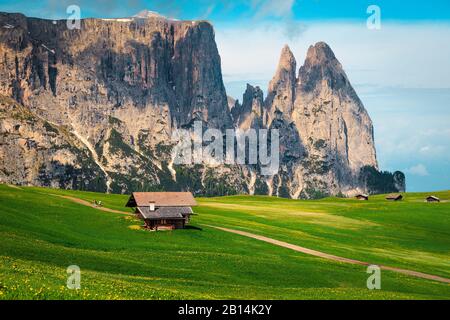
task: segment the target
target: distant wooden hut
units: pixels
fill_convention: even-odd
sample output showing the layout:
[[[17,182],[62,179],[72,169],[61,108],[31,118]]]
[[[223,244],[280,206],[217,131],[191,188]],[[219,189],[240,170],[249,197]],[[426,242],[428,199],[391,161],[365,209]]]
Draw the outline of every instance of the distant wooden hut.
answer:
[[[183,229],[189,222],[193,212],[191,207],[197,205],[192,193],[188,192],[133,192],[126,205],[126,207],[136,208],[135,211],[138,216],[144,220],[146,228],[153,230],[164,229]]]
[[[433,203],[440,202],[440,199],[438,197],[431,195],[432,196],[428,196],[426,199],[427,202],[429,203]]]
[[[355,198],[362,201],[367,201],[369,200],[369,196],[366,194],[358,194]]]
[[[386,195],[386,200],[391,201],[401,201],[403,198],[404,197],[400,194],[391,194],[387,196]]]

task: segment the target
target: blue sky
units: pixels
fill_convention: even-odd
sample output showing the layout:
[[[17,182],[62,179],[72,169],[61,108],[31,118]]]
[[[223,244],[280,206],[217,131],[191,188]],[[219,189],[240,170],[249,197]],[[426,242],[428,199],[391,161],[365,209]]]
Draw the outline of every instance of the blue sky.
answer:
[[[370,4],[375,4],[383,8],[383,14],[386,19],[397,20],[450,20],[450,4],[448,0],[419,1],[389,0],[349,0],[345,1],[327,0],[246,0],[229,1],[223,0],[87,0],[43,0],[39,1],[31,0],[26,1],[16,0],[1,0],[0,4],[3,11],[13,11],[22,12],[32,16],[51,18],[65,18],[65,8],[71,4],[78,4],[82,9],[82,17],[118,17],[129,16],[145,8],[157,11],[163,14],[181,19],[193,19],[208,18],[215,22],[234,21],[241,19],[248,19],[260,15],[267,19],[284,18],[288,13],[293,19],[312,20],[349,19],[359,20],[364,19],[365,10]]]
[[[282,46],[288,42],[297,59],[298,65],[302,64],[309,45],[325,40],[332,48],[343,66],[374,122],[377,154],[381,169],[405,171],[408,191],[428,191],[450,189],[450,0],[416,1],[384,0],[354,0],[346,1],[324,0],[242,0],[238,1],[190,0],[159,0],[155,1],[133,0],[112,1],[72,0],[54,0],[40,1],[0,0],[0,11],[21,12],[29,16],[53,19],[66,18],[65,8],[71,4],[79,4],[82,17],[100,17],[107,18],[131,16],[144,9],[156,11],[171,18],[184,19],[208,19],[215,25],[217,42],[221,56],[224,79],[228,94],[237,98],[241,97],[247,82],[261,87],[265,91],[275,70]],[[381,12],[381,30],[369,30],[366,25],[368,5],[379,5]]]

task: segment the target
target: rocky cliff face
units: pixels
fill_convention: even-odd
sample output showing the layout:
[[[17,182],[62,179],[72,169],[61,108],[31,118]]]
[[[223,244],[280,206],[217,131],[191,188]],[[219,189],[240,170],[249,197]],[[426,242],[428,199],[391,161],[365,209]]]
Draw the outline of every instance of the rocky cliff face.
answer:
[[[243,97],[243,105],[237,103],[232,111],[236,126],[243,129],[256,128],[278,129],[280,133],[280,146],[281,166],[279,172],[272,177],[264,178],[269,189],[262,192],[274,195],[296,198],[307,198],[341,194],[349,196],[362,192],[368,193],[384,191],[405,190],[404,177],[401,173],[386,176],[378,172],[372,121],[349,81],[341,65],[328,45],[321,42],[309,48],[305,62],[300,68],[297,77],[296,60],[288,45],[283,48],[275,75],[269,84],[268,93],[262,108],[263,94],[259,89],[248,85]],[[384,184],[386,188],[380,188],[380,184]]]
[[[269,116],[267,126],[271,123],[277,110],[285,115],[290,115],[292,112],[293,106],[296,96],[296,87],[297,83],[296,74],[296,59],[287,44],[282,50],[278,66],[275,75],[269,84],[268,93],[265,103],[267,107]]]
[[[64,127],[53,124],[33,114],[27,109],[10,98],[0,97],[0,159],[0,181],[16,184],[26,184],[63,188],[71,188],[83,190],[89,190],[106,191],[106,177],[101,168],[93,161],[89,149]]]
[[[251,128],[263,128],[263,119],[265,114],[263,92],[259,87],[254,87],[247,83],[247,87],[245,92],[243,95],[243,102],[241,106],[238,102],[232,110],[232,116],[234,120],[235,127],[243,130],[247,130]]]
[[[324,188],[319,188],[320,192],[342,193],[347,194],[359,188],[358,177],[362,167],[367,166],[378,168],[376,157],[372,122],[360,100],[351,85],[342,67],[329,47],[324,43],[319,43],[309,48],[304,65],[300,68],[296,88],[296,97],[291,118],[298,130],[308,154],[308,160],[303,162],[304,169],[309,172],[306,184],[309,189],[315,179]]]
[[[190,190],[198,194],[215,195],[241,193],[275,194],[294,197],[356,192],[365,188],[358,175],[362,166],[377,167],[370,119],[331,50],[323,43],[311,48],[297,78],[295,58],[287,46],[283,49],[280,63],[265,100],[260,89],[248,85],[242,104],[227,98],[222,79],[219,54],[214,39],[214,30],[207,21],[171,21],[153,13],[124,19],[87,19],[81,21],[81,30],[68,30],[65,22],[28,18],[22,15],[1,13],[0,18],[0,56],[1,138],[0,153],[2,157],[0,182],[119,192],[142,190]],[[236,165],[213,166],[202,164],[183,166],[173,164],[171,135],[178,128],[191,128],[194,120],[201,120],[205,128],[225,129],[230,128],[276,128],[280,130],[281,167],[279,173],[271,177],[260,176],[258,166]]]

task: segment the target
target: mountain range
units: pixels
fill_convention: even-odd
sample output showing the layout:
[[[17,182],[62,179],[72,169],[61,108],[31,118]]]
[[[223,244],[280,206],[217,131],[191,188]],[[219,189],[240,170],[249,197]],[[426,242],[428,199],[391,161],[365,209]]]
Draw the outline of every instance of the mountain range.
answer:
[[[400,172],[380,172],[377,162],[372,121],[334,53],[326,43],[320,42],[310,47],[303,65],[297,69],[297,61],[288,46],[282,48],[278,67],[265,96],[261,89],[248,84],[241,102],[228,97],[223,83],[220,56],[216,45],[213,26],[208,21],[181,21],[168,19],[152,12],[144,12],[130,18],[114,19],[82,19],[80,29],[69,30],[65,20],[54,21],[27,17],[21,14],[0,13],[0,162],[0,182],[5,183],[121,193],[143,190],[188,190],[197,195],[259,194],[295,198],[316,198],[331,195],[353,196],[358,193],[371,193],[405,191],[405,175]],[[179,128],[192,129],[194,121],[200,121],[205,128],[225,129],[278,129],[280,134],[280,169],[272,176],[263,176],[259,165],[233,164],[212,165],[204,164],[178,165],[173,163],[173,132]]]

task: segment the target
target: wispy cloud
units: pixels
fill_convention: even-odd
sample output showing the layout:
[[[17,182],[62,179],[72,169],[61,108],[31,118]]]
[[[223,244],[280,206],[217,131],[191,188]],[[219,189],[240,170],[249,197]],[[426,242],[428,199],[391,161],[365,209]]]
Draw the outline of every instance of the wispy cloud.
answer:
[[[254,15],[253,18],[256,21],[263,21],[269,18],[274,18],[278,19],[281,23],[283,35],[287,38],[292,41],[297,40],[307,29],[307,25],[304,23],[294,18],[294,13],[293,9],[295,2],[294,0],[253,0]]]
[[[282,18],[291,17],[292,19],[293,13],[293,8],[295,1],[293,0],[252,0],[252,6],[255,12],[254,16],[257,18],[262,18],[271,17]]]
[[[348,74],[353,84],[363,83],[368,85],[385,87],[434,88],[450,88],[450,42],[441,41],[445,38],[450,38],[450,24],[423,23],[407,25],[399,23],[384,23],[382,30],[368,30],[364,23],[339,22],[329,23],[309,22],[303,27],[301,22],[293,22],[293,28],[287,33],[286,21],[272,22],[265,22],[261,21],[256,23],[243,23],[225,28],[217,28],[216,33],[225,72],[229,73],[265,73],[268,80],[272,77],[280,49],[288,42],[300,63],[309,46],[319,41],[325,41],[332,47]],[[292,34],[299,33],[301,37],[288,36],[290,31]],[[242,57],[238,60],[237,53]],[[419,44],[416,39],[421,39]]]
[[[237,98],[241,98],[246,82],[259,86],[265,90],[276,69],[281,49],[285,43],[289,44],[298,61],[298,65],[302,64],[309,46],[319,41],[328,42],[341,63],[374,122],[377,155],[381,168],[387,170],[407,170],[407,186],[410,191],[448,189],[450,178],[450,91],[450,44],[442,41],[443,37],[450,37],[450,24],[422,23],[413,24],[385,23],[380,31],[370,31],[362,24],[341,21],[330,23],[309,23],[308,28],[299,39],[292,41],[285,35],[283,23],[243,25],[217,29],[216,36],[222,60],[222,64],[227,92]],[[416,38],[421,38],[422,43],[418,46]],[[418,167],[418,163],[426,168]]]
[[[425,145],[419,149],[419,153],[424,156],[427,157],[434,158],[444,156],[450,153],[446,146],[442,145]],[[448,158],[450,159],[450,155]]]
[[[405,172],[414,175],[423,177],[429,175],[427,168],[422,164],[418,164],[418,165],[413,166],[405,170]]]
[[[215,10],[216,6],[214,3],[210,5],[206,8],[206,9],[202,15],[201,19],[208,19],[212,12]]]

